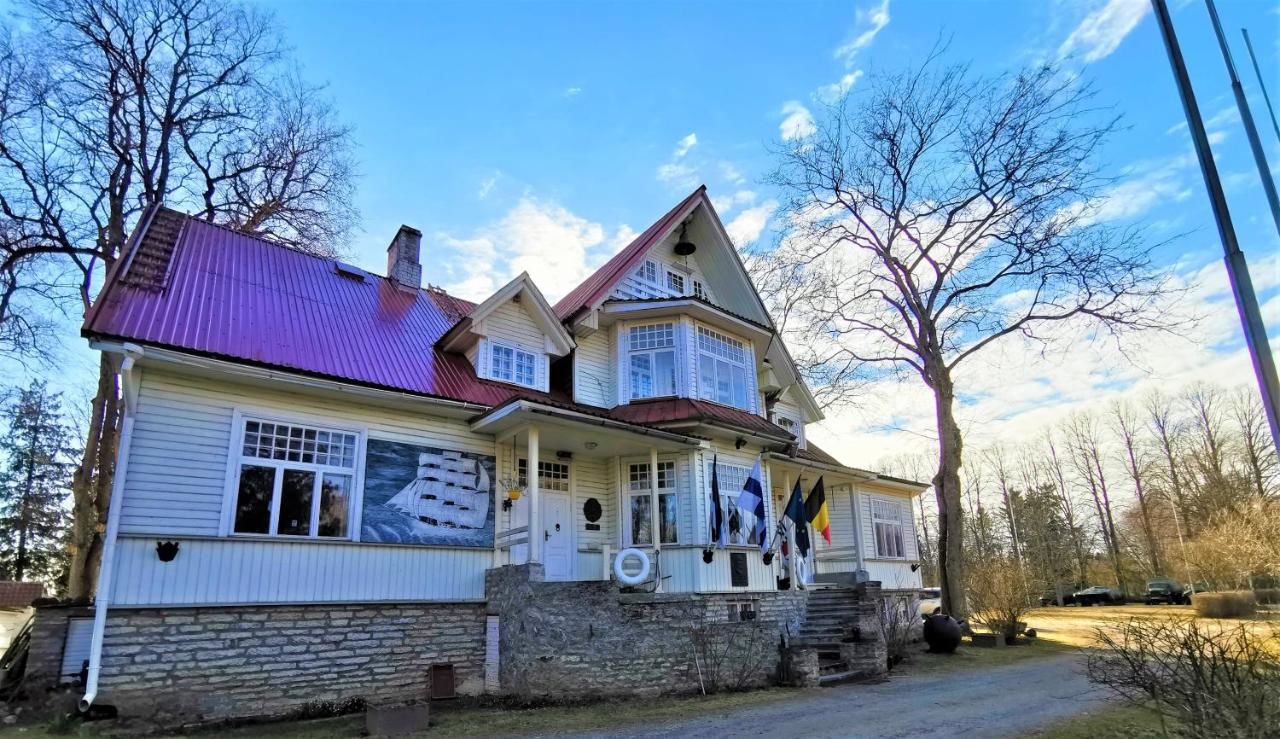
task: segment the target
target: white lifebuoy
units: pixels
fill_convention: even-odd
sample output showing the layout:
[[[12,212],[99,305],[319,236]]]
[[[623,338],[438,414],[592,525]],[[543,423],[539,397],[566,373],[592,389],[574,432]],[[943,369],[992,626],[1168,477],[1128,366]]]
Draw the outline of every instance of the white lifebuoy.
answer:
[[[646,552],[636,548],[628,548],[619,552],[614,560],[613,571],[616,579],[624,585],[633,586],[640,584],[648,578],[651,566],[650,559]],[[638,558],[640,563],[640,571],[635,575],[628,575],[624,570],[624,561],[630,558]]]

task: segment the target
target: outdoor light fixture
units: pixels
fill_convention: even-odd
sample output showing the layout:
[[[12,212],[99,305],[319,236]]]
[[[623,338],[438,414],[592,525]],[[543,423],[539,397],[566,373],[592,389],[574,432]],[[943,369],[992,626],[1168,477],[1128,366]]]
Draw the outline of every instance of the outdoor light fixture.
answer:
[[[598,442],[592,441],[588,441],[584,443],[585,449],[589,450],[594,450],[599,447]]]
[[[735,449],[740,449],[744,447],[747,443],[746,439],[740,436],[736,438],[735,443]]]

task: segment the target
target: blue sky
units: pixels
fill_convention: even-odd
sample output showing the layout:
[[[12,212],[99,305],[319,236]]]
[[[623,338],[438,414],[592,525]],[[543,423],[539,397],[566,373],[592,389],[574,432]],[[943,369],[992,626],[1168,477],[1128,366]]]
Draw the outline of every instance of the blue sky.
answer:
[[[898,70],[915,62],[939,40],[949,41],[944,58],[990,74],[1065,56],[1065,67],[1094,81],[1101,102],[1124,116],[1124,126],[1105,150],[1107,171],[1118,179],[1106,212],[1115,220],[1141,222],[1152,240],[1174,238],[1159,257],[1206,284],[1195,295],[1214,316],[1196,334],[1152,348],[1148,365],[1125,368],[1083,351],[1038,370],[1014,349],[991,361],[1006,363],[999,408],[969,408],[972,425],[997,439],[1113,392],[1210,376],[1230,382],[1250,381],[1219,261],[1221,253],[1165,53],[1146,0],[1007,2],[673,2],[409,3],[269,2],[307,79],[324,85],[341,117],[354,127],[361,175],[357,202],[364,221],[349,250],[350,261],[381,272],[386,244],[402,222],[424,230],[424,278],[475,300],[526,268],[553,301],[700,182],[708,185],[731,232],[742,241],[769,240],[776,195],[760,182],[771,166],[770,144],[804,127],[833,85],[857,85],[878,70]],[[1280,244],[1270,220],[1202,2],[1173,1],[1176,23],[1244,245],[1271,318],[1273,338],[1280,322]],[[867,464],[929,432],[928,409],[897,394],[894,407],[873,403],[831,417],[817,435],[850,463]],[[1280,96],[1280,17],[1275,3],[1222,1],[1219,8],[1273,163],[1280,163],[1280,145],[1270,127],[1238,30],[1249,27],[1273,96]],[[62,379],[69,383],[93,363],[93,356],[73,342]]]

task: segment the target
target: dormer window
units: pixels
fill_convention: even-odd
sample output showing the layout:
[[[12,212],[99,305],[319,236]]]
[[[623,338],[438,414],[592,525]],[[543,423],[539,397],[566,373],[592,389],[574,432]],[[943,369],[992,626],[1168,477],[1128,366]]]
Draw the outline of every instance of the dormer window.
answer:
[[[747,361],[748,354],[745,343],[700,325],[698,331],[698,355],[699,397],[726,405],[748,410]]]
[[[700,280],[694,279],[692,280],[693,296],[699,299],[710,302],[710,298],[703,284]]]
[[[636,272],[636,276],[640,279],[652,284],[658,284],[658,269],[656,263],[651,260],[645,260]]]
[[[684,295],[685,287],[685,276],[678,273],[668,271],[666,274],[666,285],[668,289],[677,295]]]
[[[490,343],[491,353],[490,372],[492,379],[535,388],[536,376],[537,358],[535,354],[507,345],[496,343]]]
[[[628,343],[631,398],[635,399],[671,396],[675,395],[676,365],[674,339],[674,323],[667,322],[655,324],[633,326],[629,328]]]

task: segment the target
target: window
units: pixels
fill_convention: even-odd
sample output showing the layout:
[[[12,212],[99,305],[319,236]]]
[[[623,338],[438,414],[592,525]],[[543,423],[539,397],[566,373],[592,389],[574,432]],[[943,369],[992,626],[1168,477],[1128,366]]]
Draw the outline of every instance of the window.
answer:
[[[724,513],[729,544],[746,545],[758,545],[759,541],[755,531],[755,517],[753,512],[739,509],[736,502],[750,472],[751,468],[721,463],[716,465],[721,503]],[[707,460],[706,467],[707,492],[709,496],[712,468],[712,462]]]
[[[701,398],[748,410],[747,363],[747,352],[745,343],[699,325],[698,330],[698,360],[699,394]]]
[[[872,498],[871,502],[872,518],[874,530],[877,556],[887,558],[905,558],[904,534],[903,507],[897,502]]]
[[[658,284],[658,272],[656,263],[650,260],[646,260],[637,270],[635,274],[640,279],[653,284]]]
[[[629,363],[631,398],[675,396],[675,384],[676,370],[673,323],[661,323],[652,325],[632,326],[629,330]]]
[[[490,374],[493,379],[531,387],[536,385],[536,376],[537,356],[533,353],[502,344],[492,343],[491,352]]]
[[[538,466],[539,475],[538,482],[540,491],[562,492],[566,493],[570,492],[569,477],[569,465],[563,463],[539,461]],[[528,468],[527,459],[521,458],[518,462],[518,479],[521,486],[528,485]]]
[[[349,536],[349,515],[354,489],[353,485],[358,445],[358,434],[299,425],[247,420],[244,425],[240,463],[237,472],[235,505],[232,526],[232,533],[304,537],[343,538]]]
[[[666,287],[677,295],[684,295],[685,287],[685,277],[677,273],[668,271],[666,274]]]
[[[786,416],[775,416],[775,423],[781,428],[795,435],[798,435],[797,424],[793,419]]]
[[[703,284],[700,280],[692,279],[693,294],[696,298],[710,302],[710,298]]]
[[[727,620],[730,622],[739,622],[752,621],[756,619],[756,612],[754,602],[748,601],[741,601],[737,602],[731,601],[726,603],[727,611]]]
[[[646,462],[628,464],[627,530],[631,546],[652,545],[652,502],[650,484],[650,465]],[[678,500],[675,465],[674,461],[659,461],[657,469],[660,539],[661,543],[676,543],[678,539]]]

